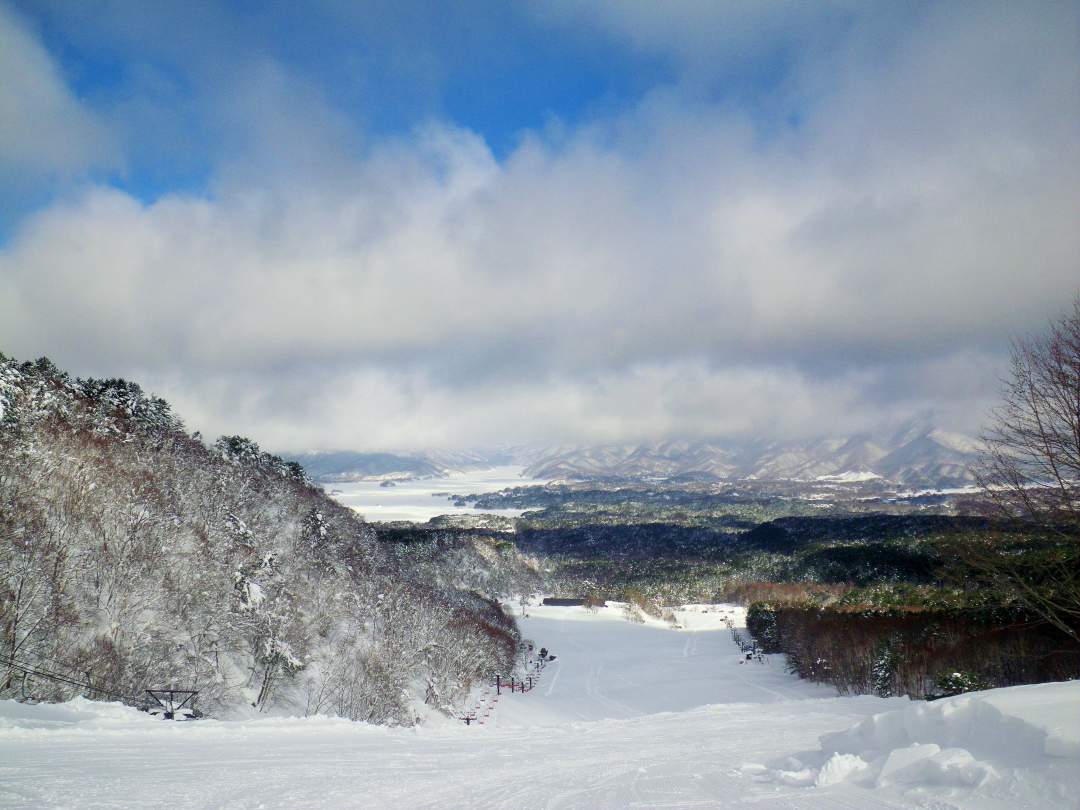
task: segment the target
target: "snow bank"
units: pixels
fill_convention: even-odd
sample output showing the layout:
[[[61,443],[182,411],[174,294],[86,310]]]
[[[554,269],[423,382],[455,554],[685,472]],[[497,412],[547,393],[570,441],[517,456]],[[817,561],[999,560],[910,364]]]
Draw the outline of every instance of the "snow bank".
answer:
[[[90,732],[113,729],[130,728],[132,724],[145,723],[153,724],[159,722],[156,718],[118,702],[98,702],[79,697],[65,703],[49,704],[38,704],[20,703],[13,700],[0,700],[0,731],[6,736],[15,736],[14,731],[69,731],[76,730]]]
[[[978,796],[987,785],[999,785],[986,794],[987,801],[995,795],[1029,795],[1035,804],[1020,803],[1016,806],[1060,806],[1053,798],[1075,794],[1080,788],[1080,680],[989,690],[928,703],[918,702],[897,710],[871,715],[850,729],[822,735],[820,760],[825,760],[814,774],[807,771],[798,760],[786,762],[770,771],[772,780],[787,784],[814,784],[820,788],[846,783],[921,795],[946,789],[954,799],[958,790]]]
[[[874,713],[848,729],[819,736],[820,750],[780,757],[769,765],[745,764],[741,770],[756,782],[807,789],[827,807],[833,795],[861,792],[869,806],[880,800],[909,802],[921,807],[990,808],[1074,808],[1080,791],[1080,680],[982,691],[929,703],[913,701],[895,710]],[[817,799],[809,799],[807,806],[817,806]]]
[[[974,750],[983,756],[1016,762],[1037,760],[1044,756],[1080,759],[1080,680],[976,692],[931,703],[916,702],[901,710],[873,715],[849,730],[824,736],[821,741],[824,753],[856,754],[865,760],[886,757],[897,750],[916,745],[933,745]],[[936,756],[939,752],[926,750],[926,756]]]
[[[0,700],[0,743],[20,736],[35,737],[42,733],[82,735],[109,732],[137,733],[141,735],[189,733],[183,729],[198,729],[202,734],[242,728],[245,734],[265,732],[274,735],[285,727],[292,733],[308,731],[316,735],[330,727],[382,731],[389,727],[355,723],[344,718],[319,715],[304,717],[262,714],[253,711],[239,719],[222,720],[210,719],[171,722],[118,702],[100,702],[78,697],[67,702],[52,704],[21,703],[14,700]]]
[[[976,697],[1000,710],[1003,715],[1023,718],[1025,722],[1045,733],[1044,750],[1048,756],[1076,759],[1080,758],[1080,679],[1061,683],[1024,686],[976,693]]]

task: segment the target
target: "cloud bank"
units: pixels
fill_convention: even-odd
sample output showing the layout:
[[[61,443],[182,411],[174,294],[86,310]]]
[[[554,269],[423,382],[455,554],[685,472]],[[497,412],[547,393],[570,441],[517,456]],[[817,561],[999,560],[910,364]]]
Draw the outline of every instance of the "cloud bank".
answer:
[[[541,13],[545,26],[583,26],[670,59],[678,76],[621,109],[521,133],[517,146],[498,158],[480,133],[451,120],[428,119],[401,135],[371,137],[314,85],[282,64],[260,61],[235,74],[234,103],[221,113],[234,140],[219,153],[207,188],[141,200],[125,189],[82,184],[25,218],[0,253],[0,347],[21,358],[46,354],[82,374],[136,376],[176,404],[194,429],[248,434],[279,450],[343,447],[408,449],[520,441],[621,441],[677,436],[808,436],[881,427],[928,411],[949,428],[975,429],[994,397],[1009,336],[1040,327],[1080,288],[1080,14],[1075,4],[927,7],[899,25],[831,6],[810,41],[793,40],[776,9],[729,8],[734,24],[712,60],[698,32],[725,24],[674,14],[658,23],[655,4],[561,5]],[[761,54],[782,46],[795,52],[751,109],[716,90],[751,43]],[[96,131],[93,117],[56,79],[41,50],[20,28],[22,51],[5,53],[52,79],[50,114]],[[77,166],[88,160],[59,136],[51,164]],[[17,128],[0,155],[30,149]],[[62,127],[82,147],[94,140]]]

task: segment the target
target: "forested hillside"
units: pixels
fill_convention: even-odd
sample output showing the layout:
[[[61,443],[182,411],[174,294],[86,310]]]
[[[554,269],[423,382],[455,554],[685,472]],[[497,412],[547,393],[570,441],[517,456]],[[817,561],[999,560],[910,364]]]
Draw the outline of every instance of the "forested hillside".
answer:
[[[446,708],[481,674],[513,666],[518,640],[517,628],[491,598],[534,575],[510,545],[464,533],[421,544],[384,541],[351,511],[331,501],[308,481],[301,467],[264,452],[248,438],[224,437],[209,445],[187,431],[168,405],[125,380],[74,380],[46,360],[20,364],[0,354],[0,696],[53,701],[100,689],[136,701],[146,688],[172,686],[199,689],[202,710],[224,715],[249,707],[335,714],[382,723],[411,723],[429,707]],[[61,675],[74,684],[24,675],[27,668]]]

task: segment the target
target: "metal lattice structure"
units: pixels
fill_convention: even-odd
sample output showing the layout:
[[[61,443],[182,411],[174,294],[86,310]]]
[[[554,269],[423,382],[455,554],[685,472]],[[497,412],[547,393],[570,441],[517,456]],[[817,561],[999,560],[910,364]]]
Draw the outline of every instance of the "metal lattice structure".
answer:
[[[196,690],[170,689],[145,689],[147,695],[146,710],[152,714],[160,713],[164,719],[195,719],[198,715],[194,705],[199,692]]]

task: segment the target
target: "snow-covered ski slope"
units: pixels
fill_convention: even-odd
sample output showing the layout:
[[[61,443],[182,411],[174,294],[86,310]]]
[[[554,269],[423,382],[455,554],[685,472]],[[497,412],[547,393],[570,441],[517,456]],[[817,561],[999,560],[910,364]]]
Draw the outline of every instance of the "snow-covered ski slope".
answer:
[[[786,700],[835,697],[834,689],[797,680],[785,672],[782,659],[776,655],[764,664],[745,662],[722,621],[730,615],[739,626],[744,623],[742,608],[693,606],[677,613],[682,632],[673,632],[665,621],[649,620],[646,626],[628,621],[618,603],[593,613],[579,607],[528,607],[529,617],[518,617],[524,634],[550,650],[557,658],[544,669],[538,688],[521,699],[503,701],[492,717],[499,729],[511,726],[550,726],[578,720],[624,719],[662,712],[679,712],[715,703],[762,704]]]
[[[0,807],[39,808],[201,807],[244,808],[389,807],[398,808],[645,808],[672,807],[848,808],[1077,808],[1080,801],[1080,682],[998,690],[927,704],[898,699],[843,698],[784,674],[782,662],[744,663],[716,609],[699,608],[679,613],[684,630],[625,622],[618,608],[590,614],[581,608],[529,608],[523,632],[556,655],[531,693],[500,696],[484,726],[448,722],[415,729],[390,729],[325,718],[181,722],[159,721],[123,706],[79,700],[53,707],[0,703]]]

